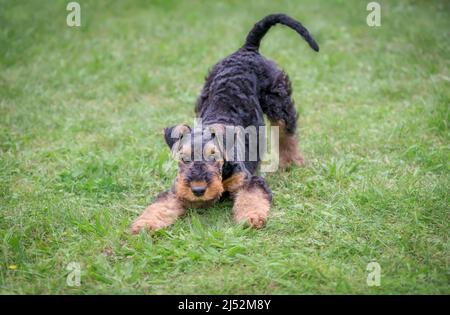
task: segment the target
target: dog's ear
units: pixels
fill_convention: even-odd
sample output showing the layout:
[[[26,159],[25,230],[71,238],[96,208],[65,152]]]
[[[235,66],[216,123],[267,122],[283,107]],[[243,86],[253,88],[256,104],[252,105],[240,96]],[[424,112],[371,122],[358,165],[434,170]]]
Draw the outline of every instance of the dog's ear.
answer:
[[[184,124],[180,124],[170,127],[164,128],[164,137],[166,142],[170,149],[172,149],[175,143],[183,138],[183,136],[191,132],[191,128],[188,126]]]

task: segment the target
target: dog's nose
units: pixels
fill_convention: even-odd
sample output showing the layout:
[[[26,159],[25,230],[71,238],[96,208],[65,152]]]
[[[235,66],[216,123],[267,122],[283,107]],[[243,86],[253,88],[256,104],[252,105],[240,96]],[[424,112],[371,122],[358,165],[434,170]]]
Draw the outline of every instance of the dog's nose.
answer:
[[[192,186],[191,191],[192,189],[193,194],[198,197],[202,196],[205,192],[206,190],[206,186]]]

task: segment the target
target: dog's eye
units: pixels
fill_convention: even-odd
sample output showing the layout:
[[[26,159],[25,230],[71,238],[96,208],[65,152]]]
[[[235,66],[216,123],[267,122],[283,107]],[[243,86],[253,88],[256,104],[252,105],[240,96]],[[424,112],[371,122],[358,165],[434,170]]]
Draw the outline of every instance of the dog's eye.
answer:
[[[181,159],[182,162],[185,163],[185,164],[190,162],[190,158],[186,156],[182,156]]]

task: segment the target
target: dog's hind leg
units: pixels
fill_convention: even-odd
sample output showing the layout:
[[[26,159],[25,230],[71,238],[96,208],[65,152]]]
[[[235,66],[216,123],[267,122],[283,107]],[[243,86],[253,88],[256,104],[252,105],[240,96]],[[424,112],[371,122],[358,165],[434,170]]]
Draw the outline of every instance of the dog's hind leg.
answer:
[[[276,76],[271,85],[261,96],[261,104],[263,112],[268,116],[272,126],[279,126],[279,156],[280,168],[284,168],[292,164],[299,165],[304,165],[304,159],[298,147],[298,142],[296,134],[297,122],[298,116],[291,95],[292,91],[290,81],[287,75],[283,71],[278,71]]]

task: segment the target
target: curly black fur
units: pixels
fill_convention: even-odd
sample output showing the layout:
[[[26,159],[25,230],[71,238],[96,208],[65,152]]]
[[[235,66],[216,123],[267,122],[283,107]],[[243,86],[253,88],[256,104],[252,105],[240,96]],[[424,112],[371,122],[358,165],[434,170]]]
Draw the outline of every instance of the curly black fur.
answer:
[[[271,121],[282,121],[288,134],[294,134],[296,129],[297,114],[291,98],[291,84],[287,75],[272,62],[261,55],[258,50],[261,39],[266,34],[270,27],[278,23],[291,27],[303,37],[316,52],[320,49],[306,28],[298,22],[283,14],[273,14],[264,18],[255,25],[248,35],[244,47],[217,63],[210,72],[199,97],[195,110],[197,117],[201,118],[204,125],[219,123],[226,125],[239,125],[245,128],[249,126],[264,126],[263,114],[266,114]],[[255,172],[258,162],[244,162],[251,174]]]
[[[265,17],[254,26],[247,36],[245,43],[239,50],[220,61],[214,66],[208,75],[195,107],[196,116],[201,119],[204,128],[217,124],[227,126],[255,127],[264,126],[264,113],[268,116],[269,120],[282,128],[281,133],[285,136],[294,136],[296,131],[297,113],[291,95],[292,91],[290,81],[287,75],[272,62],[261,55],[258,50],[262,38],[272,26],[278,23],[285,25],[293,29],[302,36],[315,51],[319,50],[318,45],[306,29],[298,22],[283,14],[274,14]],[[258,151],[257,161],[251,161],[246,154],[245,161],[225,160],[218,171],[224,181],[237,173],[244,173],[248,185],[252,186],[259,185],[271,201],[272,193],[263,179],[254,175],[256,171],[261,158]],[[180,164],[180,173],[184,173],[186,185],[193,181],[209,181],[214,162],[208,161],[193,161],[191,155],[187,164],[183,160]],[[188,125],[179,125],[165,129],[165,140],[171,148],[188,134],[192,142],[193,134],[204,134],[204,130],[192,130]],[[249,140],[246,134],[245,143],[245,153],[249,153]],[[184,135],[178,134],[174,139],[173,130],[178,131],[184,130]],[[207,136],[202,138],[203,146],[211,139]],[[265,139],[258,139],[257,144],[264,143]]]

